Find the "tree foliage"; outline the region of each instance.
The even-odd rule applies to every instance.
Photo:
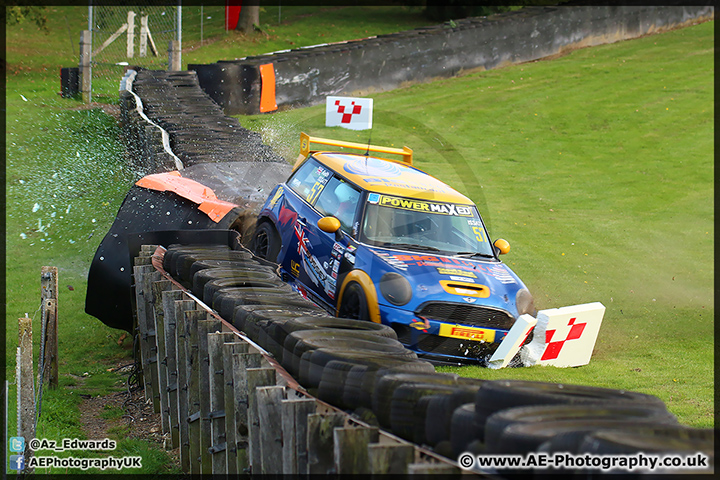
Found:
[[[432,21],[444,22],[445,21],[470,17],[487,16],[517,9],[524,6],[532,6],[555,5],[568,2],[565,0],[516,0],[507,5],[503,5],[504,2],[491,1],[476,3],[465,0],[426,0],[426,6],[425,13],[428,19]],[[405,1],[415,2],[419,0],[407,0]]]
[[[457,19],[480,16],[488,16],[496,13],[500,13],[512,9],[508,6],[492,5],[475,5],[462,0],[448,0],[442,3],[428,2],[426,8],[426,15],[429,20],[439,22],[453,19]]]
[[[47,6],[6,6],[6,25],[14,25],[29,21],[35,24],[40,29],[47,33],[49,33],[46,14],[47,10]]]

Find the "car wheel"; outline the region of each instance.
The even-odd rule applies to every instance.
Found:
[[[365,293],[361,286],[356,282],[350,282],[344,290],[338,316],[345,318],[369,321],[370,317]]]
[[[263,222],[257,226],[253,239],[252,245],[254,254],[261,258],[275,262],[281,247],[281,241],[274,227],[268,222]]]

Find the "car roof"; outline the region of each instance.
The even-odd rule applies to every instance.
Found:
[[[389,195],[469,205],[474,205],[473,201],[446,184],[417,168],[402,162],[374,157],[355,154],[331,152],[314,152],[311,156],[326,166],[367,191]]]

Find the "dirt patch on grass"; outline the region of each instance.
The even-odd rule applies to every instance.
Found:
[[[103,112],[114,117],[118,121],[120,118],[120,109],[119,105],[108,104],[104,103],[94,102],[89,103],[74,107],[69,110],[75,111],[90,110],[88,109],[102,108]]]
[[[143,389],[118,392],[106,395],[96,396],[82,395],[83,399],[80,405],[81,419],[81,426],[88,439],[97,440],[108,438],[115,440],[130,438],[144,440],[167,452],[175,465],[180,469],[179,448],[172,449],[169,433],[163,433],[160,413],[154,413],[153,404],[146,402]]]

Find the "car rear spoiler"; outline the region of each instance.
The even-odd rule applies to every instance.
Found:
[[[405,164],[412,165],[413,150],[405,145],[402,149],[350,142],[328,139],[317,137],[313,137],[303,132],[300,135],[300,155],[294,166],[295,169],[303,159],[304,160],[310,154],[321,150],[311,150],[309,146],[313,143],[323,145],[327,145],[351,149],[360,150],[364,152],[375,152],[385,154],[399,155]],[[396,160],[382,158],[383,160],[396,161]]]

